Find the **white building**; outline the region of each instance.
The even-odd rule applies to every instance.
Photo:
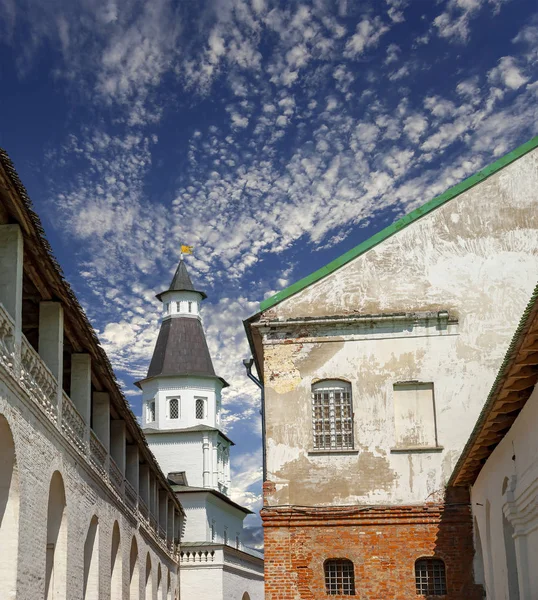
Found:
[[[6,153],[0,152],[0,600],[44,599],[49,600],[158,600],[179,598],[179,537],[182,507],[147,446],[146,440],[118,385],[108,361],[90,325],[50,251],[38,219]]]
[[[238,600],[263,598],[263,561],[259,554],[243,545],[243,520],[250,511],[233,502],[228,496],[230,487],[230,448],[234,443],[220,430],[221,392],[229,384],[215,374],[201,320],[200,305],[206,294],[195,290],[182,259],[168,290],[157,296],[164,303],[161,327],[147,377],[137,384],[143,391],[143,429],[151,449],[180,499],[187,515],[182,538],[181,567],[181,590],[184,598]]]
[[[450,485],[470,486],[474,528],[475,558],[475,581],[483,585],[488,600],[522,600],[538,598],[538,571],[535,566],[538,554],[538,287],[537,287],[514,337],[500,371],[474,429],[452,476]]]

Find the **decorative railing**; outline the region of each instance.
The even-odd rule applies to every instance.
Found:
[[[77,410],[70,398],[63,391],[62,396],[62,430],[66,435],[81,452],[86,453],[86,445],[84,441],[85,437],[85,430],[86,426],[83,418]]]
[[[20,381],[22,386],[35,401],[42,407],[49,418],[55,422],[57,419],[57,381],[34,348],[33,348],[24,335],[22,335],[21,342],[21,364]]]
[[[211,551],[205,550],[198,551],[180,551],[180,559],[182,563],[195,563],[214,562],[215,557],[215,553],[212,549]]]
[[[149,510],[147,505],[144,500],[140,496],[138,499],[138,506],[139,512],[144,521],[148,522],[149,520]]]
[[[127,505],[134,511],[136,511],[138,498],[138,495],[136,491],[126,478],[124,482],[125,490],[125,500]]]
[[[106,462],[108,454],[107,450],[93,430],[90,429],[90,459],[95,468],[96,468],[105,479],[108,475]]]
[[[121,495],[123,490],[124,477],[122,473],[117,465],[111,456],[109,459],[109,468],[110,480],[117,492]]]
[[[15,339],[14,334],[15,328],[15,324],[11,317],[0,302],[0,363],[6,368],[11,371],[14,369],[14,353]]]

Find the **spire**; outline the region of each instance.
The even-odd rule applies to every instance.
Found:
[[[169,289],[162,292],[157,295],[158,300],[162,300],[162,295],[167,292],[176,291],[190,291],[199,293],[204,299],[208,296],[205,293],[195,289],[189,275],[183,258],[181,258],[171,283]]]

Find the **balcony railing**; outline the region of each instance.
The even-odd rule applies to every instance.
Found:
[[[70,444],[80,452],[106,485],[114,489],[124,502],[125,506],[138,518],[155,541],[164,551],[178,553],[179,549],[168,536],[164,528],[159,528],[155,517],[133,487],[127,480],[95,433],[85,421],[67,394],[62,389],[61,402],[61,421],[58,409],[58,382],[41,358],[22,333],[20,351],[15,346],[15,323],[0,302],[0,366],[24,389],[28,396],[52,422],[56,424]]]
[[[57,418],[57,393],[58,385],[57,381],[38,354],[28,341],[24,335],[22,335],[21,342],[21,360],[20,381],[21,385],[28,393],[33,398],[40,404],[44,411],[50,419],[56,422]]]

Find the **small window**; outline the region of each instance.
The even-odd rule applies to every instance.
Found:
[[[324,563],[326,591],[327,595],[355,595],[354,566],[350,560],[344,559],[330,559]]]
[[[235,545],[236,549],[239,549],[240,547],[240,539],[238,535],[236,535]]]
[[[188,312],[191,313],[192,311],[192,303],[190,300],[188,303]]]
[[[156,402],[152,401],[147,403],[147,422],[151,422],[155,421],[155,403]]]
[[[228,543],[228,532],[226,528],[224,530],[224,535],[223,539],[224,541],[224,545],[227,545]]]
[[[180,302],[176,302],[176,310],[179,314],[180,310]]]
[[[211,542],[215,542],[215,520],[212,520],[211,529]]]
[[[173,398],[169,400],[169,418],[172,419],[178,419],[179,417],[179,399],[177,398]]]
[[[317,383],[312,386],[312,413],[313,427],[314,449],[353,449],[353,419],[351,389],[351,385],[343,381],[333,380],[335,381],[325,381]]]
[[[196,399],[196,418],[199,419],[204,419],[205,415],[205,401],[203,398],[200,398]]]
[[[438,596],[447,595],[447,590],[445,565],[443,560],[435,558],[421,558],[415,562],[416,595]]]
[[[165,303],[164,307],[165,313],[168,313],[169,311],[169,303]]]

